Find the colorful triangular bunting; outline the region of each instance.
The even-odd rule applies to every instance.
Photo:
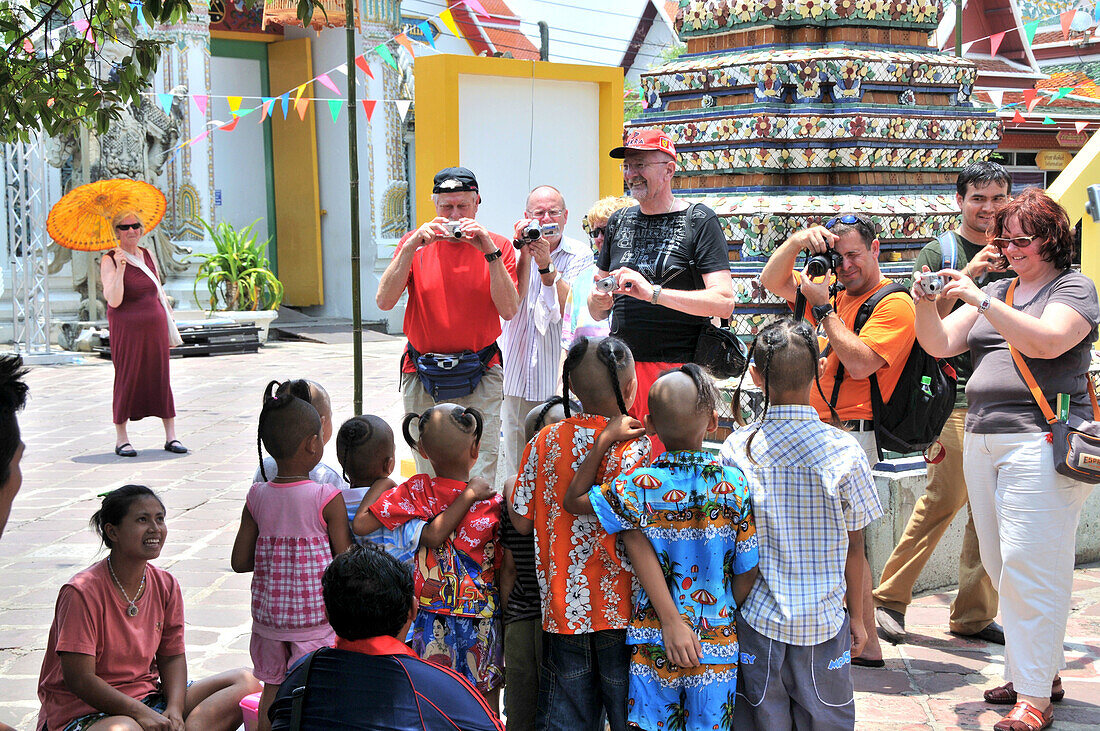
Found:
[[[1030,46],[1033,42],[1033,39],[1041,21],[1037,20],[1032,22],[1025,24],[1024,28],[1027,42]]]
[[[435,37],[430,23],[426,20],[418,24],[418,27],[431,47],[435,49]]]
[[[989,89],[987,92],[993,104],[997,107],[1001,107],[1003,103],[1003,98],[1005,91],[1004,89]]]
[[[333,120],[333,122],[337,122],[341,106],[344,101],[337,99],[330,99],[328,102],[329,110]]]
[[[415,56],[412,43],[404,31],[396,36],[393,40],[406,49],[410,55]]]
[[[488,13],[478,0],[462,0],[462,2],[483,20],[490,20],[490,16]]]
[[[990,53],[991,57],[995,57],[1000,46],[1006,34],[1005,30],[994,34],[990,37],[991,51]]]
[[[401,120],[404,121],[412,102],[409,100],[398,100],[394,101],[395,107],[399,114]]]
[[[289,102],[290,92],[286,92],[280,97],[283,116],[285,120],[288,114],[289,106]]]
[[[308,111],[309,103],[308,99],[297,98],[295,101],[295,109],[299,116],[300,120],[304,121],[306,112]]]
[[[193,95],[193,100],[200,113],[205,116],[207,108],[208,96],[200,94]]]
[[[239,121],[240,117],[235,115],[232,121],[229,123],[222,125],[218,128],[224,131],[233,131],[236,127]]]
[[[357,67],[368,76],[373,79],[374,76],[364,55],[358,55],[354,60]]]
[[[449,8],[441,12],[439,16],[441,20],[455,37],[461,38],[462,37],[458,29],[453,17],[452,11]]]
[[[1023,123],[1026,121],[1021,112],[1017,109],[1015,113],[1012,121],[1018,124]]]
[[[170,115],[173,101],[173,95],[170,93],[159,93],[156,95],[160,105],[164,111],[166,115]]]
[[[1060,87],[1055,95],[1051,101],[1055,101],[1065,97],[1074,91],[1075,91],[1075,87]]]
[[[317,81],[338,95],[342,95],[340,91],[332,81],[327,73],[323,73],[316,77]]]
[[[1089,123],[1086,121],[1078,121],[1074,122],[1075,128],[1077,133],[1082,133]]]
[[[374,112],[376,105],[376,101],[370,100],[362,100],[362,105],[367,117],[369,123]]]
[[[391,53],[385,43],[381,43],[373,49],[386,63],[396,70],[398,67]]]
[[[1046,116],[1043,120],[1042,124],[1045,125],[1054,125],[1055,121],[1050,117]]]
[[[242,103],[243,98],[240,96],[228,96],[227,101],[230,111],[235,114],[240,107]]]
[[[1069,41],[1069,33],[1076,11],[1071,9],[1060,14],[1060,22],[1063,35],[1065,40]]]

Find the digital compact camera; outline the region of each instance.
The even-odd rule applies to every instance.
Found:
[[[554,235],[558,233],[558,223],[541,224],[537,221],[532,221],[521,230],[520,237],[516,243],[516,248],[520,248],[525,244],[537,240],[542,237]]]

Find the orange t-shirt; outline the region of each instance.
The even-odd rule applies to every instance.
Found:
[[[544,631],[572,635],[610,629],[626,629],[632,611],[633,581],[632,568],[617,536],[608,534],[595,515],[576,516],[561,507],[565,493],[579,466],[608,422],[606,417],[582,413],[544,428],[525,448],[513,500],[516,514],[534,521],[536,571],[541,592]],[[597,485],[649,464],[651,448],[647,437],[616,443],[605,456],[597,475]]]
[[[408,298],[404,318],[404,331],[411,346],[421,353],[457,354],[467,350],[476,352],[492,344],[502,334],[500,315],[491,297],[489,264],[480,250],[465,239],[454,240],[439,239],[415,252],[407,286]],[[497,234],[490,235],[503,254],[502,260],[514,285],[517,280],[515,249],[510,241]],[[403,371],[411,373],[415,371],[408,358],[402,357]],[[398,249],[405,244],[411,233],[401,239]],[[498,355],[493,362],[499,362]]]
[[[915,339],[915,305],[907,294],[901,292],[886,296],[873,311],[859,333],[859,339],[887,362],[876,374],[883,401],[889,400],[899,379]],[[845,369],[835,408],[841,420],[872,420],[872,409],[869,378],[854,380]],[[878,285],[864,295],[853,297],[842,291],[836,294],[834,308],[849,330],[853,330],[859,307],[882,287],[891,283],[885,277]],[[829,351],[826,368],[820,380],[822,390],[827,398],[831,397],[840,360],[835,351]],[[815,388],[811,388],[811,403],[824,421],[832,418],[828,407]],[[828,341],[823,336],[818,342],[823,351]]]

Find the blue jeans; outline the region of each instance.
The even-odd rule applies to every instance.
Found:
[[[539,688],[538,731],[603,731],[602,716],[605,712],[611,731],[626,731],[629,651],[625,643],[625,630],[606,630],[576,635],[544,633],[544,657]]]

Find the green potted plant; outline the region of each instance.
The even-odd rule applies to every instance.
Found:
[[[209,296],[209,309],[206,315],[257,324],[260,328],[260,341],[266,341],[268,326],[275,316],[284,294],[284,286],[271,270],[265,249],[270,239],[259,241],[252,230],[258,220],[239,230],[226,221],[222,221],[213,226],[201,220],[214,245],[213,253],[192,253],[192,259],[199,262],[193,290],[196,303],[202,303],[198,293],[199,284],[205,283]],[[176,315],[186,317],[184,313]]]

